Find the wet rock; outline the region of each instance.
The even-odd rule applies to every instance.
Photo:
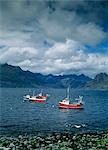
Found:
[[[39,148],[40,146],[38,142],[36,145],[36,148]]]
[[[44,142],[42,145],[41,143],[41,147],[45,147],[45,146]]]
[[[10,143],[9,148],[13,148],[12,149],[16,146],[12,143]]]
[[[0,147],[0,150],[9,150],[9,148],[4,147]]]
[[[64,135],[61,137],[64,139],[66,139],[66,136]]]
[[[47,145],[53,143],[49,140],[47,141],[44,142],[47,144]]]
[[[58,140],[58,143],[61,143],[61,140]]]
[[[72,139],[75,140],[76,138],[76,136],[73,136]]]
[[[26,145],[28,144],[28,143],[27,139],[26,141],[23,142],[25,146]]]
[[[23,139],[23,136],[21,135],[18,136],[19,139]]]
[[[52,140],[52,138],[53,137],[49,136],[44,139],[48,141]]]
[[[16,146],[15,149],[18,150],[19,150],[19,146]]]
[[[0,137],[0,145],[2,149],[2,147],[9,148],[9,150],[60,150],[81,150],[107,150],[108,148],[108,133],[102,133],[88,134],[90,133],[84,134],[74,134],[74,135],[66,133],[55,133],[55,134],[44,136],[23,136],[21,135],[15,138],[11,137]]]
[[[27,148],[27,149],[31,149],[32,147],[32,145],[28,145]]]
[[[58,141],[61,137],[59,133],[57,136],[56,134],[56,138]]]

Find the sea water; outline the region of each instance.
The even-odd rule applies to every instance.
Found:
[[[80,110],[72,109],[59,109],[58,106],[59,101],[66,97],[66,89],[53,89],[49,88],[43,89],[43,93],[48,94],[50,95],[46,103],[34,103],[27,101],[23,101],[23,96],[27,94],[31,94],[31,96],[34,90],[36,95],[37,94],[41,91],[41,89],[15,88],[1,88],[0,91],[0,134],[3,135],[32,134],[41,133],[62,132],[74,132],[76,133],[81,132],[85,132],[104,131],[108,130],[108,90],[87,90],[71,89],[70,92],[70,100],[72,101],[80,95],[82,95],[84,100],[84,109]]]

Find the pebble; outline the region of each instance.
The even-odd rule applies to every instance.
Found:
[[[23,138],[22,135],[19,135],[18,138],[21,139]]]
[[[85,150],[83,149],[90,150],[95,150],[99,149],[100,150],[104,150],[108,149],[108,133],[97,133],[93,134],[91,133],[77,134],[71,135],[73,134],[63,133],[55,133],[55,134],[43,136],[39,135],[40,136],[25,136],[19,135],[19,136],[15,138],[11,137],[0,137],[0,150],[59,150],[57,149],[64,150]]]
[[[0,150],[9,150],[11,148],[1,147],[0,146]]]
[[[12,143],[10,143],[9,148],[12,148],[16,146]]]
[[[59,140],[61,136],[59,134],[58,136],[57,134],[56,139]]]
[[[51,144],[51,141],[45,141],[46,144]]]

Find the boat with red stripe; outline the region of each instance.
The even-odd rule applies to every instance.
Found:
[[[39,93],[39,94],[35,96],[33,93],[33,96],[28,95],[24,96],[24,99],[27,100],[34,102],[46,102],[47,99],[49,95],[48,94],[44,95],[41,93],[43,92]]]
[[[67,90],[67,97],[59,102],[59,108],[66,109],[82,109],[84,104],[83,99],[82,101],[83,97],[84,96],[79,96],[79,98],[74,100],[77,100],[77,102],[74,102],[70,103],[69,94],[69,87]]]

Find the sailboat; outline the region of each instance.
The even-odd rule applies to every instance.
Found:
[[[84,105],[82,98],[83,100],[83,96],[79,96],[79,98],[75,99],[78,101],[76,102],[70,103],[69,92],[69,88],[68,86],[67,93],[67,97],[60,101],[59,104],[59,108],[68,109],[82,109],[83,107],[83,103]]]

